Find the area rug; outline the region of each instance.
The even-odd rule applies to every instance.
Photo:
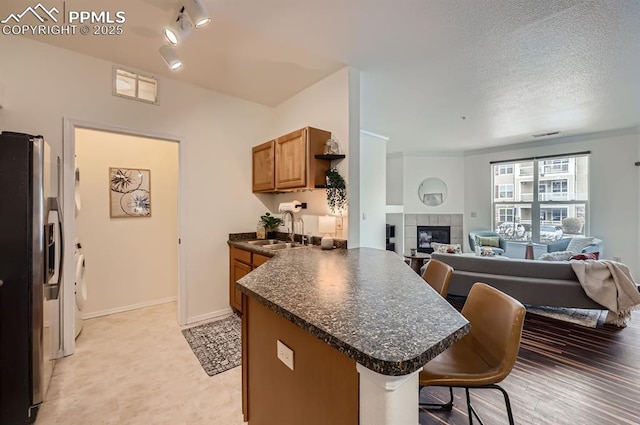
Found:
[[[592,328],[596,328],[601,314],[601,310],[566,308],[542,306],[538,306],[526,305],[527,312],[558,320]]]
[[[241,318],[234,314],[227,318],[182,330],[184,336],[206,373],[210,376],[220,373],[241,365]]]

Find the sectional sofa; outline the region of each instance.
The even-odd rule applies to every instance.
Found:
[[[500,290],[510,295],[523,303],[527,304],[588,309],[607,309],[587,296],[573,271],[569,261],[551,261],[508,259],[500,256],[486,257],[467,255],[443,254],[433,253],[430,258],[439,260],[453,267],[454,271],[449,290],[449,295],[466,296],[474,282],[483,282]]]

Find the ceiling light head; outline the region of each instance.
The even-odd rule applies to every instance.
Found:
[[[211,17],[201,0],[185,0],[185,9],[187,13],[193,22],[196,29],[201,28],[205,26],[211,22]]]
[[[174,47],[169,45],[164,45],[158,50],[161,56],[171,71],[175,71],[181,68],[183,65],[182,61],[180,60]]]
[[[187,37],[192,31],[192,26],[187,17],[184,13],[180,13],[175,21],[170,24],[163,29],[163,34],[166,40],[173,46],[177,45]]]

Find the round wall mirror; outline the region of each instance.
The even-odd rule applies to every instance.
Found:
[[[448,191],[445,182],[438,178],[431,177],[422,181],[419,187],[418,192],[419,198],[422,203],[428,206],[437,206],[442,204],[446,200]]]

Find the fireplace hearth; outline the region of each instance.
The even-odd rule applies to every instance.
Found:
[[[439,243],[450,244],[450,238],[451,226],[417,226],[417,248],[419,252],[426,253],[433,253],[432,243]]]

